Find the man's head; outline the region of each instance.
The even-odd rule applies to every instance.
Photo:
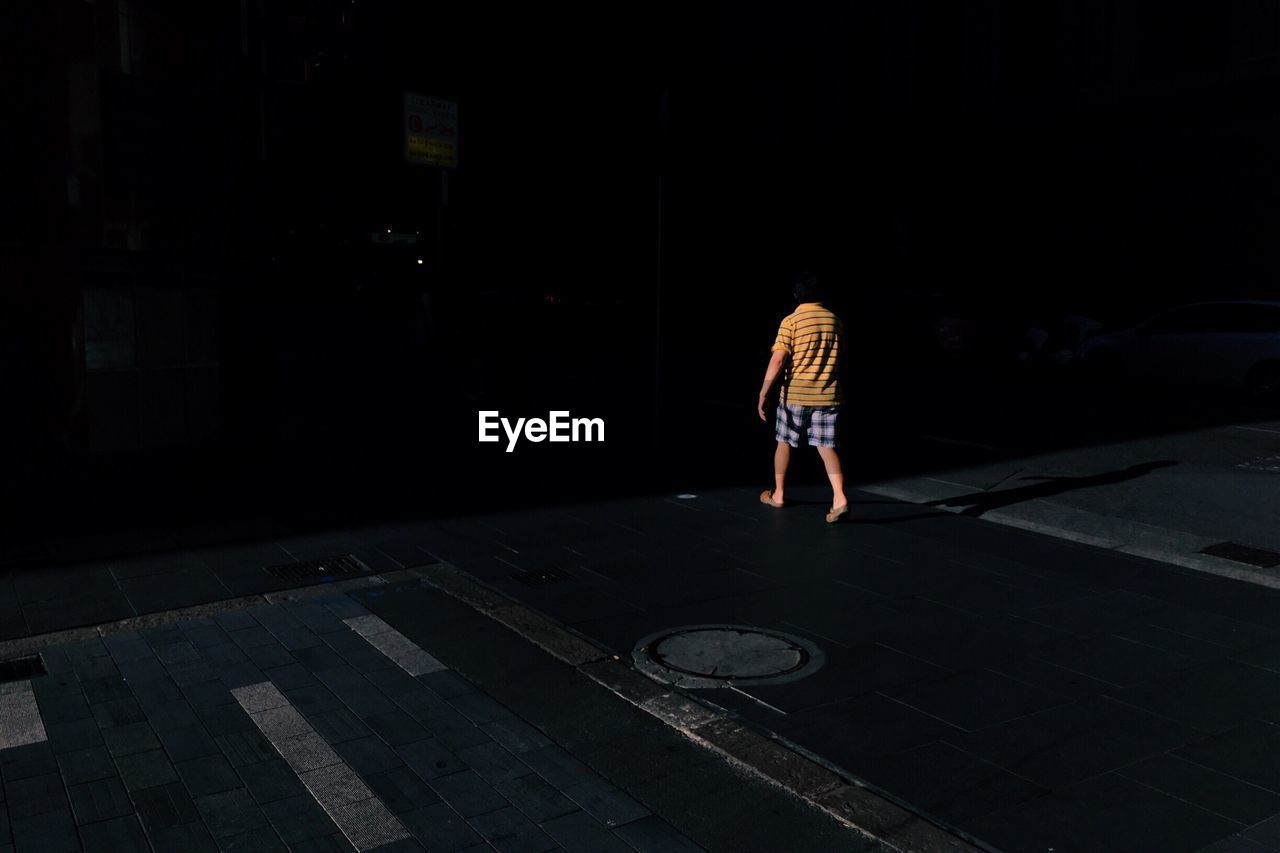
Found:
[[[792,295],[796,303],[818,302],[822,301],[824,295],[817,275],[810,271],[802,271],[794,276],[792,282]]]

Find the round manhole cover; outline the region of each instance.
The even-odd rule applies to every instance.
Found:
[[[755,684],[783,683],[804,677],[822,666],[823,654],[812,642],[786,633],[745,626],[714,624],[679,627],[656,633],[641,640],[633,652],[633,659],[638,669],[661,681],[685,687],[720,687],[746,683]]]

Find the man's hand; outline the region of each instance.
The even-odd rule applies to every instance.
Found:
[[[759,395],[757,410],[761,421],[768,421],[765,412],[765,402],[767,397],[783,370],[789,357],[789,352],[782,350],[776,350],[772,352],[770,360]]]

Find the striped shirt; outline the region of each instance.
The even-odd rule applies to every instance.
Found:
[[[780,396],[782,404],[810,406],[833,406],[843,402],[839,379],[839,350],[843,329],[840,319],[833,313],[818,303],[801,303],[794,312],[782,320],[772,351],[786,351],[790,357]]]

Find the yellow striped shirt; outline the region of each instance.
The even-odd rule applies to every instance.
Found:
[[[833,313],[818,303],[801,303],[795,311],[782,320],[772,351],[785,351],[790,357],[780,394],[781,403],[792,405],[819,406],[832,406],[843,402],[839,379],[839,350],[843,329],[840,319]]]

